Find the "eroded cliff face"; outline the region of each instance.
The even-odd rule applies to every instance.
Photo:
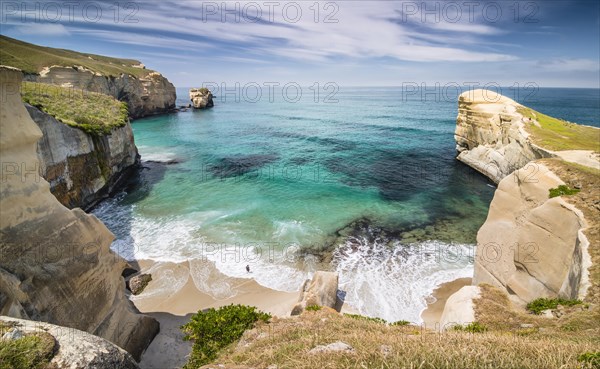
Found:
[[[477,238],[478,245],[476,256],[473,284],[486,283],[504,288],[512,296],[517,298],[516,302],[528,302],[540,297],[584,298],[589,284],[587,268],[591,265],[588,249],[589,242],[584,234],[587,224],[582,212],[560,197],[549,198],[549,189],[565,184],[553,171],[540,162],[532,162],[520,170],[514,172],[501,181],[492,201],[486,221],[480,229]]]
[[[455,138],[459,154],[457,159],[472,167],[497,183],[515,170],[519,169],[529,162],[536,159],[555,156],[552,153],[533,144],[524,128],[524,123],[527,118],[519,113],[518,108],[522,106],[514,101],[492,91],[479,89],[462,93],[459,97],[459,110],[455,132]]]
[[[130,124],[113,130],[110,135],[95,136],[57,121],[56,119],[34,107],[26,105],[27,110],[33,120],[42,131],[43,137],[37,142],[37,152],[42,176],[49,182],[51,191],[64,206],[71,208],[79,207],[85,210],[93,206],[112,192],[119,183],[123,179],[139,164],[139,157]]]
[[[42,137],[42,132],[32,120],[14,87],[20,85],[22,77],[20,70],[0,66],[0,151],[2,159],[2,177],[0,183],[0,314],[24,319],[39,320],[87,331],[111,341],[129,352],[137,359],[158,331],[158,321],[139,313],[125,295],[125,286],[121,273],[126,263],[108,248],[115,237],[97,218],[78,209],[70,210],[65,207],[51,194],[49,184],[37,174],[38,159],[36,149],[38,140]]]
[[[130,118],[134,119],[167,112],[175,108],[176,92],[174,85],[158,72],[150,72],[146,77],[138,78],[124,74],[118,77],[103,76],[82,67],[72,67],[53,66],[44,69],[39,75],[26,75],[25,80],[36,82],[53,84],[106,94],[112,96],[121,101],[125,101],[128,105]]]

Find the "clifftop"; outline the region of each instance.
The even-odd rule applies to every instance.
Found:
[[[564,160],[600,169],[600,160],[597,154],[600,150],[600,129],[593,127],[583,126],[553,118],[535,111],[493,91],[479,89],[462,93],[459,97],[459,109],[455,137],[457,143],[458,159],[482,173],[496,183],[514,171],[521,168],[531,161],[542,158],[560,157]]]
[[[39,74],[43,72],[45,68],[53,66],[71,67],[75,68],[79,67],[87,69],[99,75],[118,77],[122,74],[128,74],[137,77],[144,77],[153,72],[152,70],[145,69],[142,63],[136,60],[115,58],[99,55],[82,53],[70,50],[45,47],[21,41],[0,34],[0,64],[12,66],[21,69],[24,73],[31,74]]]

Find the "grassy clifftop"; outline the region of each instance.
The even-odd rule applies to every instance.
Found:
[[[0,35],[0,65],[5,65],[18,68],[29,74],[36,74],[42,71],[43,67],[49,67],[55,65],[67,67],[81,66],[100,74],[107,76],[118,76],[122,74],[128,74],[139,78],[145,76],[151,72],[150,70],[134,67],[134,65],[140,65],[140,61],[129,59],[122,59],[90,54],[81,53],[69,50],[46,47],[35,45]]]
[[[110,133],[113,128],[125,126],[128,121],[127,104],[119,101],[108,95],[46,84],[30,82],[23,82],[21,90],[23,101],[38,108],[62,122],[70,126],[81,129],[90,134],[99,135]]]
[[[526,125],[526,129],[532,136],[533,142],[539,146],[555,151],[570,150],[591,150],[596,152],[600,152],[600,129],[576,124],[557,119],[538,112],[530,108],[522,107],[517,110],[518,112],[532,121]]]

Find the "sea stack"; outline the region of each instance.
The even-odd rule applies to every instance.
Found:
[[[205,109],[210,108],[214,106],[213,100],[213,96],[211,92],[208,88],[203,87],[201,88],[192,88],[189,92],[190,98],[195,109]]]

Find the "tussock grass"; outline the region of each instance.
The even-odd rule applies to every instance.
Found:
[[[230,347],[220,355],[216,362],[228,365],[246,365],[252,367],[264,368],[274,364],[281,368],[307,369],[322,368],[513,368],[591,368],[591,364],[584,364],[577,360],[579,356],[597,349],[597,345],[587,341],[576,342],[556,339],[551,336],[533,337],[507,332],[496,332],[490,331],[476,334],[450,331],[442,333],[426,330],[419,327],[385,325],[374,321],[354,319],[323,308],[321,311],[305,313],[298,317],[283,319],[277,319],[246,332],[239,343]],[[354,353],[335,353],[309,354],[310,348],[342,340],[354,348]]]
[[[66,124],[91,134],[98,135],[109,134],[113,128],[125,126],[128,121],[127,103],[119,101],[108,95],[47,84],[31,82],[23,82],[21,89],[22,98],[24,102],[36,107]]]
[[[554,151],[573,150],[591,150],[596,152],[600,151],[600,129],[579,125],[554,118],[525,107],[517,109],[522,115],[538,122],[539,126],[535,125],[534,123],[526,124],[526,130],[530,133],[534,143],[540,146]]]
[[[48,367],[48,364],[55,354],[56,350],[56,341],[50,334],[43,332],[26,335],[21,338],[13,340],[0,340],[0,369],[44,369]]]
[[[0,64],[18,68],[29,74],[37,74],[45,67],[49,67],[55,65],[67,67],[82,66],[95,72],[107,76],[119,76],[122,74],[128,74],[139,78],[147,75],[152,71],[150,70],[132,67],[141,63],[136,60],[115,58],[91,54],[80,53],[74,51],[40,46],[28,43],[0,35]]]

